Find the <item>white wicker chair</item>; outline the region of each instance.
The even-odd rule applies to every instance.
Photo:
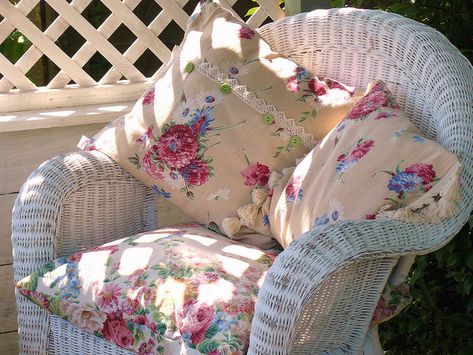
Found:
[[[473,207],[473,69],[466,59],[439,33],[428,27],[396,15],[382,12],[348,9],[332,10],[302,14],[266,25],[259,30],[272,47],[318,73],[360,86],[366,86],[369,80],[380,79],[386,81],[407,114],[427,136],[433,138],[458,155],[464,165],[461,210],[459,215],[441,224],[410,225],[399,221],[387,220],[344,222],[328,226],[317,233],[310,232],[300,238],[279,256],[267,276],[259,295],[252,327],[249,354],[324,353],[377,353],[381,352],[375,330],[367,331],[371,316],[387,279],[400,257],[409,260],[409,255],[428,253],[445,245],[459,230],[466,221]],[[155,225],[153,199],[147,189],[108,158],[99,153],[75,153],[55,158],[43,164],[28,179],[21,191],[15,205],[13,217],[13,234],[15,282],[55,257],[151,228]],[[31,354],[55,353],[64,354],[128,354],[128,352],[83,332],[57,317],[49,315],[19,295],[17,301],[21,352]]]

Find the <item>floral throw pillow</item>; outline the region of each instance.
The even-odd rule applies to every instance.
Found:
[[[375,82],[363,97],[343,120],[294,168],[272,173],[269,180],[271,189],[266,205],[271,206],[258,210],[259,215],[267,215],[270,223],[262,233],[274,236],[285,249],[302,234],[314,228],[344,220],[376,219],[382,217],[396,218],[413,223],[431,222],[435,223],[456,214],[459,198],[459,178],[461,166],[456,156],[446,150],[439,144],[424,137],[400,110],[393,97],[383,82]],[[400,282],[395,286],[388,283],[376,308],[371,324],[373,326],[389,319],[399,313],[410,301],[408,286]]]
[[[196,224],[185,224],[151,231],[103,245],[90,250],[55,260],[19,282],[17,286],[19,293],[50,312],[65,319],[81,329],[138,354],[244,354],[248,348],[251,325],[257,293],[269,268],[279,250],[263,252],[255,248],[233,242]]]
[[[155,193],[171,201],[197,222],[229,236],[253,230],[254,220],[238,218],[231,220],[236,223],[223,225],[224,218],[237,215],[237,210],[252,202],[248,195],[251,189],[266,187],[271,171],[283,169],[308,152],[325,133],[341,120],[353,105],[353,89],[333,80],[321,80],[291,61],[274,52],[255,31],[214,2],[204,0],[190,18],[183,43],[175,52],[171,61],[162,69],[157,81],[139,100],[130,113],[112,123],[93,138],[82,142],[81,147],[85,150],[99,150],[113,158],[129,172],[152,188]]]
[[[342,220],[374,219],[381,217],[395,218],[414,223],[425,222],[437,223],[456,214],[459,198],[459,178],[461,166],[456,156],[437,143],[424,137],[401,111],[384,83],[376,82],[341,123],[336,127],[292,170],[273,179],[273,189],[269,215],[270,228],[274,237],[285,247],[302,234],[314,228]]]

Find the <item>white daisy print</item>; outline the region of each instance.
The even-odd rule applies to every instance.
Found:
[[[210,194],[207,198],[208,201],[214,200],[218,201],[219,200],[228,200],[231,190],[227,187],[222,187],[224,188],[220,188],[215,192]]]
[[[248,69],[243,62],[239,62],[236,61],[232,62],[226,62],[222,64],[221,69],[224,73],[228,75],[229,77],[234,78],[238,77],[240,75],[248,72]]]
[[[181,175],[176,173],[172,171],[168,173],[164,174],[164,180],[167,184],[170,187],[174,190],[178,190],[184,187],[185,187],[185,181]]]
[[[186,101],[183,101],[177,105],[173,113],[173,120],[178,124],[187,124],[192,118],[192,113],[198,106],[197,102],[194,100],[190,100]]]
[[[211,90],[202,92],[197,96],[202,103],[202,105],[206,105],[204,106],[210,105],[214,106],[224,101],[226,95],[222,95],[219,91],[218,89],[214,90]]]
[[[335,222],[344,218],[344,207],[342,202],[337,199],[331,199],[329,203],[329,209],[328,213],[330,220],[331,218],[332,223]]]

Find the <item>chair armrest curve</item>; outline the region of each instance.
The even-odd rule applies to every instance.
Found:
[[[450,241],[463,224],[466,213],[453,217],[455,224],[451,220],[438,224],[412,224],[387,218],[367,221],[344,221],[316,228],[304,234],[279,255],[270,269],[259,292],[252,327],[249,354],[261,354],[278,344],[278,354],[290,354],[296,335],[295,330],[305,308],[329,277],[349,265],[357,262],[384,259],[394,264],[400,256],[415,254],[424,254],[438,249]],[[369,317],[364,325],[359,326],[359,347],[369,327]],[[373,297],[369,308],[374,309],[383,289],[378,287],[378,297]]]
[[[143,230],[153,228],[155,224],[154,198],[148,189],[106,155],[97,151],[90,152],[78,152],[57,156],[41,164],[28,178],[22,187],[17,198],[13,209],[12,228],[12,238],[14,261],[14,278],[16,282],[58,256],[56,248],[58,243],[62,209],[67,199],[81,191],[89,195],[93,194],[93,188],[98,185],[107,186],[117,185],[124,189],[137,191],[136,201],[128,202],[128,205],[145,205],[141,223]],[[113,196],[92,196],[94,205],[100,206],[100,199],[114,199],[119,202],[121,196],[120,191],[114,191]],[[110,189],[101,189],[100,194],[111,194]],[[116,223],[121,223],[119,218]],[[132,195],[128,193],[127,198]]]

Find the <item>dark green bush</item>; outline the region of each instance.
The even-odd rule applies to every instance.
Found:
[[[396,13],[423,23],[436,29],[442,33],[473,63],[473,1],[469,0],[403,0],[399,1],[381,0],[332,0],[331,5],[335,7],[353,6],[353,7],[377,9]]]
[[[473,226],[473,222],[470,218],[470,224],[465,225],[458,235],[445,247],[432,254],[417,257],[408,279],[413,299],[413,303],[401,314],[380,326],[380,334],[383,345],[388,354],[450,354],[469,355],[473,353],[473,247],[471,231]]]

